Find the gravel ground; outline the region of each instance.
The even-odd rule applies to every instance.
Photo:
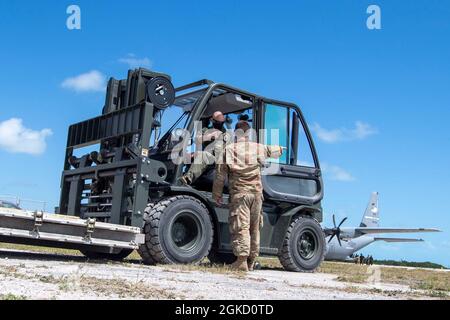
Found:
[[[137,262],[116,263],[106,262],[90,262],[81,257],[54,255],[0,249],[0,298],[19,299],[184,299],[262,299],[266,300],[293,299],[398,299],[421,298],[418,291],[413,291],[407,286],[380,283],[374,284],[354,284],[344,283],[336,280],[336,275],[320,273],[307,274],[286,272],[275,270],[260,270],[247,274],[230,272],[225,269],[187,266],[145,266]]]

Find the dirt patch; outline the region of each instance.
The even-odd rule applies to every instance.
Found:
[[[80,286],[83,291],[87,290],[106,295],[114,295],[120,298],[134,298],[152,300],[170,299],[170,300],[186,298],[184,296],[170,292],[168,289],[161,289],[155,286],[150,286],[141,281],[131,282],[119,279],[101,279],[90,277],[80,279]]]

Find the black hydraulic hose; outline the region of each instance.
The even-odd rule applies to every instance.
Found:
[[[162,144],[164,143],[175,127],[179,126],[178,125],[188,113],[189,112],[184,112],[183,114],[176,122],[164,135],[158,143],[157,147],[159,148],[157,149],[161,148]]]

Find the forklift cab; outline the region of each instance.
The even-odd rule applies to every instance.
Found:
[[[165,129],[173,133],[163,138],[177,141],[189,139],[186,146],[189,155],[196,151],[195,142],[195,137],[202,128],[207,127],[214,112],[221,111],[226,117],[225,129],[232,133],[236,124],[242,116],[248,119],[249,124],[258,133],[256,138],[259,143],[270,145],[275,144],[284,147],[286,151],[280,159],[270,159],[263,168],[262,177],[266,200],[287,202],[296,204],[315,205],[323,199],[323,185],[319,163],[312,138],[300,109],[296,105],[264,98],[226,85],[214,83],[208,80],[203,80],[177,89],[177,92],[190,91],[177,96],[173,107],[177,108],[180,115],[174,127]],[[211,190],[214,177],[214,165],[200,178],[197,187],[203,191]],[[177,173],[172,175],[171,183],[176,183],[177,179],[189,168],[189,164],[181,164],[176,168],[172,168]],[[178,132],[185,132],[189,137],[174,138],[173,134]],[[177,144],[173,144],[164,151],[168,154]],[[206,88],[198,89],[199,85],[207,84]],[[168,122],[162,119],[161,123]],[[155,152],[160,154],[161,150]]]

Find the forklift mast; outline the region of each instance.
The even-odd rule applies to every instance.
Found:
[[[83,219],[94,218],[99,221],[122,225],[141,227],[143,222],[143,214],[148,201],[150,183],[164,184],[167,174],[167,169],[164,163],[148,158],[151,133],[154,128],[154,115],[172,104],[175,98],[175,90],[168,75],[152,72],[142,68],[129,71],[127,80],[118,80],[111,78],[108,84],[105,105],[101,116],[69,126],[64,168],[61,179],[61,193],[59,209],[60,214],[79,217]],[[74,154],[74,150],[98,144],[98,150],[77,158]]]

